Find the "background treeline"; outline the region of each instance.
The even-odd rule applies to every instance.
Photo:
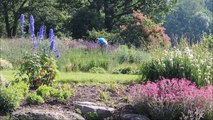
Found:
[[[26,37],[29,32],[29,26],[28,19],[31,14],[35,16],[35,31],[38,32],[40,26],[45,25],[47,36],[50,28],[54,28],[55,32],[58,37],[70,37],[79,39],[80,38],[88,39],[92,40],[97,37],[102,36],[108,38],[112,43],[119,42],[131,43],[135,41],[131,41],[126,42],[124,38],[132,37],[134,36],[129,36],[121,37],[121,35],[125,33],[125,36],[127,31],[123,32],[121,26],[126,25],[127,28],[130,23],[134,24],[133,10],[140,10],[144,16],[148,17],[153,23],[163,25],[166,29],[166,34],[173,40],[180,37],[184,36],[190,38],[191,42],[198,40],[201,36],[203,31],[208,34],[212,31],[213,27],[213,19],[212,14],[213,10],[212,6],[212,0],[184,0],[180,1],[176,0],[17,0],[0,0],[0,37],[9,37],[9,38],[21,36],[19,26],[19,19],[21,14],[25,14],[25,27],[24,29]]]

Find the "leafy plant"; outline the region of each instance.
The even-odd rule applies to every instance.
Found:
[[[107,92],[105,92],[101,90],[98,91],[100,95],[103,100],[103,101],[107,103],[110,99],[110,98]]]
[[[55,60],[51,57],[46,54],[35,54],[31,55],[26,55],[23,59],[23,63],[19,69],[19,73],[18,74],[21,78],[23,80],[29,83],[31,88],[37,88],[42,85],[44,84],[46,85],[50,85],[55,78],[57,74],[57,66]]]
[[[112,73],[115,74],[139,74],[140,73],[139,69],[136,68],[132,66],[122,66],[124,67],[119,67],[113,70]]]
[[[26,84],[22,83],[17,83],[13,85],[12,84],[7,87],[4,86],[0,87],[0,111],[3,112],[10,112],[17,108],[20,104],[21,100],[24,98],[24,94],[28,92],[28,86]]]
[[[44,85],[40,86],[36,91],[36,94],[40,96],[44,99],[44,101],[50,100],[50,98],[54,99],[59,102],[61,102],[66,99],[70,98],[71,94],[72,96],[72,91],[69,89],[64,87],[62,88],[63,87],[58,87],[58,89],[56,89],[56,88]]]
[[[37,95],[38,95],[45,99],[46,100],[50,98],[51,97],[51,93],[53,90],[53,88],[45,85],[43,85],[39,87],[36,91]]]
[[[162,56],[153,58],[152,60],[143,64],[141,69],[143,78],[147,80],[155,81],[156,80],[164,78],[186,78],[192,81],[197,83],[197,85],[202,86],[210,84],[212,84],[213,76],[213,68],[212,57],[211,53],[207,51],[205,52],[198,49],[194,50],[190,49],[187,47],[180,50],[181,49],[176,49],[168,51],[164,51]]]
[[[45,102],[43,98],[35,92],[33,93],[28,94],[26,98],[26,102],[29,104],[43,104]]]
[[[189,118],[198,120],[199,119],[203,118],[209,120],[210,116],[213,111],[213,107],[212,106],[213,100],[212,96],[213,86],[211,85],[199,88],[193,83],[189,80],[185,79],[178,79],[175,78],[171,79],[165,79],[155,82],[148,82],[144,84],[137,84],[131,87],[130,90],[130,96],[132,96],[132,102],[139,113],[144,114],[148,116],[152,119],[165,120],[171,120],[183,118]]]

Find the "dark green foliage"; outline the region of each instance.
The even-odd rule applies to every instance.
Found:
[[[39,104],[43,104],[44,103],[44,99],[40,96],[36,94],[36,92],[32,93],[31,93],[27,95],[26,102],[29,104],[37,104],[35,105]]]
[[[188,58],[186,57],[184,58],[176,58],[172,59],[172,62],[170,59],[166,59],[162,60],[159,62],[157,60],[153,60],[147,63],[144,63],[142,69],[142,74],[146,79],[147,80],[153,81],[165,78],[186,78],[191,80],[195,80],[195,77],[193,75],[193,69],[195,69],[191,64]],[[184,63],[182,62],[183,60],[184,62]]]
[[[94,29],[90,31],[88,31],[89,37],[88,35],[88,39],[89,39],[93,41],[97,41],[97,38],[101,37],[105,37],[103,38],[107,39],[108,43],[114,44],[117,43],[121,43],[122,41],[120,35],[119,37],[119,33],[115,32],[108,32],[105,30],[104,29],[100,31],[98,31]]]
[[[112,71],[113,74],[132,74],[137,75],[135,74],[140,74],[140,70],[134,67],[129,66],[125,66],[123,67],[117,68]]]
[[[94,29],[92,28],[99,30],[103,27],[102,19],[103,19],[101,15],[93,10],[91,10],[87,8],[83,8],[79,10],[78,9],[78,13],[77,11],[73,16],[73,17],[69,24],[70,28],[67,29],[70,29],[72,32],[72,36],[75,38],[82,38],[84,36],[88,36],[88,35],[87,31],[90,30]]]
[[[19,72],[18,74],[20,78],[18,78],[18,79],[26,81],[29,83],[31,88],[37,88],[40,86],[44,84],[46,85],[50,85],[53,81],[55,78],[57,74],[57,68],[55,60],[51,57],[50,57],[46,54],[35,54],[31,55],[26,55],[23,59],[23,64],[22,62],[20,69],[19,67]]]
[[[182,0],[177,6],[175,10],[168,15],[165,23],[164,24],[165,28],[166,26],[166,33],[175,40],[176,36],[177,37],[179,41],[182,36],[189,38],[192,45],[192,42],[196,43],[202,36],[202,33],[205,32],[209,34],[212,30],[213,32],[213,22],[212,11],[209,11],[206,7],[206,5],[212,5],[212,1],[211,3],[207,2],[205,4],[205,0],[186,0]]]
[[[25,14],[26,18],[32,13],[35,17],[35,32],[37,33],[41,25],[46,25],[46,33],[48,33],[48,29],[54,27],[57,36],[62,36],[71,35],[76,38],[88,36],[87,31],[93,29],[100,30],[105,29],[111,32],[116,29],[117,30],[122,23],[124,19],[128,18],[129,14],[131,14],[133,10],[138,9],[142,10],[146,15],[150,16],[157,21],[161,21],[165,14],[169,12],[171,8],[176,2],[178,0],[170,0],[169,2],[164,0],[157,0],[159,1],[151,0],[150,1],[144,0],[135,0],[133,1],[119,0],[108,1],[100,0],[42,0],[1,0],[0,5],[0,21],[2,21],[0,24],[0,36],[14,37],[18,34],[19,36],[19,19],[21,14]],[[26,19],[24,32],[28,35],[28,20]]]

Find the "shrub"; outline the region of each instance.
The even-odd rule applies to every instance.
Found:
[[[12,64],[8,61],[1,58],[0,59],[0,70],[7,69],[12,69],[13,68]]]
[[[143,78],[147,80],[155,81],[156,80],[164,78],[186,78],[192,80],[192,81],[197,83],[197,85],[201,86],[205,85],[212,84],[213,76],[213,69],[212,56],[210,52],[197,52],[192,50],[187,47],[182,50],[178,49],[167,51],[164,52],[164,55],[159,58],[154,58],[150,61],[143,64],[141,69]]]
[[[31,88],[37,88],[40,86],[44,84],[46,85],[50,85],[55,78],[57,74],[57,70],[56,61],[51,57],[44,53],[45,54],[39,54],[27,55],[23,58],[23,62],[20,68],[19,67],[19,71],[18,75],[20,76],[21,80],[27,81],[30,85]]]
[[[104,69],[100,67],[92,67],[89,71],[89,72],[94,73],[106,73],[105,69]]]
[[[16,108],[17,107],[18,107],[21,101],[24,97],[24,94],[28,92],[28,88],[26,84],[22,83],[17,83],[13,85],[10,85],[7,87],[4,86],[0,87],[0,111],[5,112],[10,112]]]
[[[115,74],[135,74],[135,75],[140,73],[139,69],[135,68],[137,67],[129,66],[125,66],[121,67],[114,69],[112,73]]]
[[[131,87],[130,92],[131,97],[132,95],[133,103],[135,107],[139,113],[144,114],[148,116],[152,119],[163,120],[174,120],[188,118],[197,120],[202,118],[210,120],[210,116],[213,111],[213,98],[212,96],[213,86],[206,86],[199,89],[195,84],[190,81],[186,79],[178,79],[175,78],[171,79],[164,79],[156,82],[156,83],[152,82],[148,82],[145,84],[138,84]]]
[[[96,42],[97,38],[105,36],[103,37],[107,39],[109,43],[116,43],[120,41],[122,39],[120,38],[118,33],[112,33],[108,32],[105,30],[104,29],[100,31],[97,31],[94,29],[90,31],[88,31],[89,36],[88,39],[93,40],[95,42]]]
[[[121,28],[121,32],[120,34],[122,38],[129,46],[133,45],[136,47],[142,47],[146,49],[149,47],[147,46],[158,47],[169,47],[170,45],[170,39],[165,32],[165,28],[163,28],[160,24],[156,24],[150,19],[145,16],[139,11],[134,11],[133,16],[134,19],[133,22],[128,25],[123,25]]]
[[[32,93],[28,94],[26,98],[26,102],[29,104],[43,104],[45,102],[43,98],[40,96],[35,93],[37,92]]]

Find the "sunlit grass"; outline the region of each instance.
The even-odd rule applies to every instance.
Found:
[[[128,83],[137,82],[139,78],[139,76],[137,75],[133,75],[115,74],[96,74],[92,73],[74,72],[60,72],[57,78],[56,77],[56,81],[60,82],[71,83],[85,83],[89,84],[96,83],[104,84],[111,83],[120,83],[124,84]],[[17,71],[13,70],[2,70],[4,71],[0,71],[0,75],[1,74],[8,80],[13,80],[15,79],[14,74]]]

